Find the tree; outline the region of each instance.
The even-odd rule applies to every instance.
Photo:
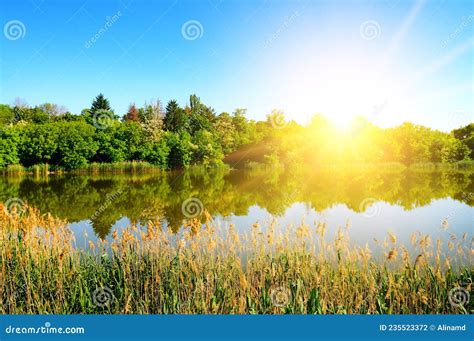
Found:
[[[450,139],[446,146],[442,149],[441,153],[443,162],[452,163],[460,161],[467,160],[470,153],[470,151],[468,147],[460,141],[456,139]]]
[[[109,102],[101,92],[94,100],[92,103],[90,110],[93,115],[99,110],[104,110],[111,111],[111,110]]]
[[[159,119],[159,120],[163,120],[163,116],[164,116],[161,102],[158,98],[154,101],[150,101],[152,102],[150,103],[145,102],[144,107],[139,109],[139,120],[142,124],[146,124],[150,122],[151,121]]]
[[[417,162],[424,162],[429,161],[429,145],[424,141],[425,131],[424,127],[415,125],[412,123],[406,122],[393,130],[393,138],[398,147],[398,160],[406,165]]]
[[[57,117],[58,116],[65,114],[67,111],[66,107],[52,103],[44,103],[39,106],[39,109],[44,112],[51,116]]]
[[[13,110],[12,110],[10,106],[4,104],[0,104],[0,126],[10,124],[14,122],[15,114]]]
[[[145,102],[144,108],[140,108],[138,116],[140,124],[145,134],[145,139],[148,141],[156,141],[160,140],[163,132],[164,120],[164,116],[161,103],[159,99],[155,100],[157,101],[153,101],[149,104]]]
[[[18,153],[19,135],[18,137],[17,131],[10,129],[0,129],[0,168],[3,168],[9,165],[14,164],[19,164],[20,160]]]
[[[235,138],[236,132],[234,125],[232,123],[232,119],[229,113],[223,112],[217,118],[214,124],[214,131],[224,154],[227,154],[235,150],[236,144]]]
[[[95,129],[84,122],[75,122],[67,123],[65,122],[58,125],[60,132],[57,145],[57,149],[59,164],[60,165],[67,169],[73,169],[82,167],[87,165],[95,154],[98,148],[98,144],[95,138]]]
[[[47,124],[30,124],[23,126],[15,127],[18,129],[19,133],[20,142],[18,146],[18,154],[20,159],[20,163],[25,166],[31,166],[37,164],[42,164],[47,163],[52,164],[56,164],[60,161],[57,152],[60,128],[63,127],[57,123],[49,123]]]
[[[470,151],[469,156],[472,159],[474,159],[474,123],[472,123],[458,129],[453,130],[453,133],[452,131],[454,137],[462,142],[468,147]]]
[[[192,149],[191,138],[188,132],[172,133],[168,132],[165,136],[166,142],[169,148],[168,163],[168,168],[172,169],[179,168],[185,168],[189,166],[191,162],[192,158]]]
[[[255,131],[255,127],[252,127],[253,123],[247,120],[245,116],[248,109],[241,108],[237,108],[233,113],[232,118],[232,124],[236,132],[235,139],[235,147],[237,147],[251,143],[252,139],[252,132]]]
[[[140,151],[140,159],[141,159],[157,166],[164,169],[168,168],[168,157],[170,149],[165,139],[161,139],[158,141],[148,141],[143,144],[140,148],[139,153]]]
[[[185,131],[188,129],[188,115],[184,111],[178,104],[176,100],[170,100],[167,105],[164,120],[164,129],[168,131],[177,133]]]
[[[193,94],[190,97],[190,106],[189,129],[190,133],[193,134],[197,133],[200,130],[211,130],[216,115],[213,109],[203,104],[197,96]]]
[[[102,162],[117,162],[139,160],[140,158],[140,149],[144,141],[143,131],[136,122],[127,122],[123,123],[115,122],[114,123],[104,128],[97,131],[98,150],[95,158]]]
[[[124,121],[132,121],[137,122],[138,120],[138,111],[134,103],[130,105],[126,115],[124,117]]]
[[[218,142],[215,135],[205,130],[199,130],[193,137],[192,141],[194,147],[193,158],[193,162],[201,164],[205,166],[213,166],[217,165],[222,164],[223,153],[221,147]]]
[[[51,120],[51,116],[47,113],[42,110],[38,107],[31,108],[27,107],[22,107],[16,106],[13,108],[14,118],[15,123],[22,121],[34,123],[38,124],[45,123],[49,122]]]

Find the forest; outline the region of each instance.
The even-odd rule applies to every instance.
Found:
[[[48,103],[33,107],[18,99],[13,105],[0,104],[0,168],[4,169],[18,165],[28,168],[37,165],[48,165],[49,169],[74,170],[93,164],[116,163],[142,161],[161,169],[187,168],[192,165],[202,165],[208,167],[222,165],[226,158],[234,163],[252,164],[257,163],[284,164],[307,163],[313,164],[358,163],[387,163],[394,162],[408,165],[420,163],[471,164],[474,157],[474,122],[447,133],[407,122],[396,127],[381,128],[362,118],[356,118],[348,129],[342,131],[322,115],[316,114],[308,125],[303,126],[293,121],[287,121],[283,112],[279,110],[272,111],[264,122],[246,119],[246,109],[236,109],[233,113],[223,112],[218,115],[213,108],[201,102],[199,96],[191,95],[187,104],[183,107],[175,100],[170,100],[164,107],[158,99],[139,107],[132,103],[126,113],[121,116],[115,113],[104,94],[99,94],[92,102],[91,106],[78,114],[71,113],[59,105]]]

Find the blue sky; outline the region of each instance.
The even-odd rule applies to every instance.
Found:
[[[408,120],[444,131],[474,121],[474,10],[472,1],[406,1],[402,0],[328,1],[197,0],[193,1],[83,0],[58,1],[22,0],[1,0],[0,17],[3,33],[0,38],[0,102],[11,104],[17,96],[24,99],[31,105],[52,102],[64,105],[73,113],[80,113],[100,91],[105,94],[118,115],[125,113],[130,101],[140,105],[157,97],[164,103],[175,98],[184,106],[190,94],[195,93],[218,112],[247,108],[247,117],[262,120],[273,109],[282,109],[288,117],[305,124],[314,113],[321,113],[344,126],[355,115],[363,115],[380,126],[392,126]]]

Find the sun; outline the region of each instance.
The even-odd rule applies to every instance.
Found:
[[[323,63],[325,67],[311,68],[297,82],[291,82],[292,86],[287,88],[287,93],[285,98],[288,102],[288,108],[285,112],[292,113],[296,119],[303,118],[298,121],[309,121],[314,113],[320,113],[340,129],[345,130],[349,128],[355,117],[364,117],[370,121],[378,121],[391,120],[395,117],[400,117],[400,113],[406,113],[408,103],[405,99],[402,74],[393,69],[387,70],[377,66],[375,61],[365,60],[360,59],[327,60]],[[302,70],[298,70],[299,75],[304,74]],[[399,112],[394,112],[395,107]],[[389,117],[392,113],[396,116]]]

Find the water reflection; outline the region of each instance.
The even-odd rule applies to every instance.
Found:
[[[232,171],[220,169],[211,170],[195,169],[189,171],[163,173],[148,175],[68,176],[51,176],[43,178],[0,178],[0,200],[5,201],[10,198],[19,198],[41,210],[72,222],[90,221],[94,231],[101,238],[107,237],[115,223],[126,217],[130,222],[145,224],[148,220],[162,219],[175,231],[179,230],[185,217],[182,211],[182,204],[186,199],[197,198],[202,202],[204,209],[214,216],[225,217],[245,217],[248,222],[258,218],[253,212],[255,207],[264,209],[272,215],[283,216],[288,209],[298,203],[303,203],[314,212],[330,211],[342,205],[357,216],[376,213],[381,220],[385,217],[374,205],[388,205],[398,207],[406,211],[429,205],[440,199],[451,199],[460,204],[474,205],[474,173],[461,172],[368,171],[328,170],[236,170]],[[300,208],[295,214],[302,213]]]

